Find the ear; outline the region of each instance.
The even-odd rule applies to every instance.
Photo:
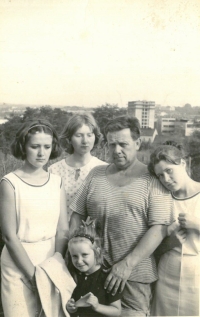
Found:
[[[99,255],[100,255],[100,251],[101,251],[99,247],[96,248],[98,249],[96,249]]]
[[[181,159],[181,164],[185,169],[186,167],[186,161],[183,159]]]
[[[141,138],[137,138],[139,139],[135,140],[136,148],[136,150],[139,150],[142,142]]]

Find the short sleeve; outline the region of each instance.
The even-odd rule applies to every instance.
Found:
[[[60,162],[62,161],[59,161],[55,163],[48,167],[48,172],[51,172],[49,173],[60,175],[59,171],[60,169]]]
[[[121,300],[122,296],[122,293],[117,292],[115,295],[110,294],[112,293],[107,293],[106,300],[107,298],[107,304],[110,304],[118,300]]]
[[[161,224],[162,225],[168,225],[172,223],[173,222],[175,218],[174,216],[173,199],[170,192],[163,186],[157,178],[153,177],[150,184],[148,202],[148,222],[149,226]]]
[[[94,173],[92,169],[88,175],[83,182],[69,207],[70,207],[71,211],[74,212],[75,212],[83,216],[86,216],[87,214],[87,198],[90,184]]]

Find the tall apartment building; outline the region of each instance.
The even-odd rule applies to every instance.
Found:
[[[137,117],[140,122],[141,126],[141,128],[154,128],[154,124],[155,108],[155,102],[153,101],[131,101],[129,102],[128,103],[128,113],[129,115]]]

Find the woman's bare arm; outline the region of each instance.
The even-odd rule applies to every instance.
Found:
[[[17,220],[15,202],[15,196],[14,191],[10,184],[3,180],[0,185],[0,219],[2,235],[3,239],[11,257],[16,265],[20,270],[24,276],[29,279],[32,279],[35,273],[35,268],[33,264],[29,258],[26,252],[17,236]]]

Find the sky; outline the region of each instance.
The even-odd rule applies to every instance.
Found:
[[[100,106],[106,103],[116,104],[120,107],[127,107],[128,101],[141,100],[153,101],[163,106],[182,106],[188,102],[193,106],[200,106],[200,0],[65,0],[0,0],[0,103],[33,105],[80,106],[91,107]]]

